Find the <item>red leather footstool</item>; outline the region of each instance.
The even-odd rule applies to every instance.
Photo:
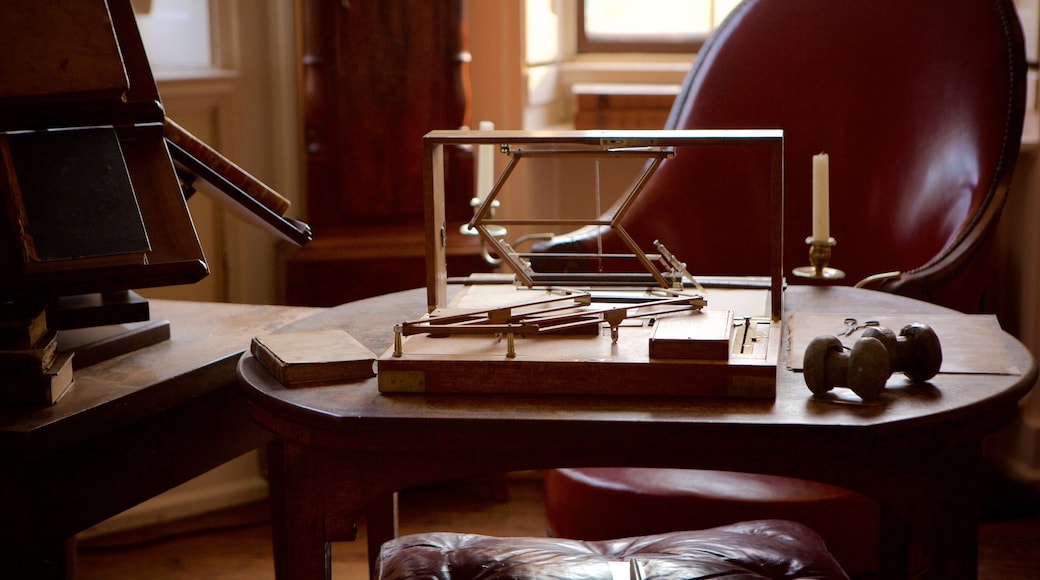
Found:
[[[739,521],[768,518],[797,521],[815,530],[847,573],[853,576],[879,570],[880,508],[876,502],[862,495],[839,487],[796,479],[720,471],[644,468],[569,468],[549,470],[545,473],[545,502],[548,520],[554,536],[590,540],[597,540],[712,527]]]
[[[416,534],[391,540],[382,546],[377,564],[378,580],[421,579],[454,580],[543,580],[548,578],[574,580],[614,580],[612,561],[625,573],[631,560],[636,561],[643,578],[658,580],[694,580],[700,578],[783,579],[848,579],[817,534],[808,528],[793,522],[773,520],[746,522],[700,531],[689,531],[604,541],[585,541],[549,538],[519,537],[500,537],[444,532]]]

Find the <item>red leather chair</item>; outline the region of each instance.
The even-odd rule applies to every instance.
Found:
[[[830,155],[831,233],[838,241],[831,264],[846,271],[848,285],[878,273],[898,271],[903,274],[879,288],[972,312],[978,308],[992,234],[1005,201],[1020,142],[1025,96],[1025,58],[1020,26],[1011,0],[885,0],[851,3],[808,0],[789,2],[747,0],[719,27],[700,52],[673,106],[665,129],[781,128],[785,134],[784,269],[809,264],[805,239],[811,232],[811,155],[824,151]],[[742,152],[697,150],[665,161],[626,215],[625,228],[649,253],[658,238],[696,274],[760,275],[769,273],[768,186],[761,172],[747,170],[769,162]],[[604,253],[627,251],[618,239],[589,228],[557,236],[537,249],[555,252],[594,252],[602,242]]]
[[[666,129],[781,128],[785,137],[784,271],[809,263],[805,238],[811,233],[811,156],[822,151],[830,155],[831,233],[837,240],[831,264],[846,271],[848,284],[877,273],[899,271],[899,277],[882,282],[878,288],[971,312],[979,307],[995,231],[1018,152],[1024,113],[1025,67],[1021,29],[1011,0],[873,0],[865,2],[745,0],[717,30],[698,55],[671,112]],[[865,573],[877,564],[878,505],[846,489],[772,476],[688,470],[590,469],[555,470],[546,474],[546,499],[550,525],[559,536],[592,539],[709,527],[725,521],[763,517],[799,520],[818,530],[849,574]],[[723,151],[684,155],[682,151],[660,167],[627,215],[625,227],[640,244],[659,239],[695,274],[768,274],[768,196],[759,176],[745,168],[768,162],[741,152]],[[615,239],[585,229],[555,237],[538,250],[563,252],[624,251]]]

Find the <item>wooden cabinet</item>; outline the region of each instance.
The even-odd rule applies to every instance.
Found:
[[[455,129],[468,124],[468,56],[465,45],[464,0],[297,0],[298,58],[306,182],[306,220],[313,228],[315,241],[285,259],[286,301],[293,305],[331,305],[387,292],[421,286],[426,282],[423,244],[422,136],[433,129]],[[451,232],[471,216],[472,154],[465,149],[449,151],[449,185],[446,203]],[[482,268],[477,238],[469,238],[449,261],[449,273],[468,273]]]

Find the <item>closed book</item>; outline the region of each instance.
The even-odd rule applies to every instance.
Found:
[[[50,367],[43,373],[34,375],[16,376],[0,375],[0,406],[48,406],[58,402],[68,391],[73,383],[73,367],[72,362],[73,352],[59,353]]]
[[[652,336],[649,341],[649,357],[655,359],[678,359],[727,361],[730,353],[730,342],[733,331],[733,317],[731,311],[712,310],[703,310],[682,315],[663,317],[656,320]]]
[[[55,359],[57,350],[57,332],[51,330],[31,348],[23,349],[0,349],[0,372],[12,377],[28,375],[38,375],[46,372],[52,365]]]
[[[251,353],[260,363],[286,387],[311,386],[353,381],[374,376],[375,354],[344,330],[334,329],[316,331],[274,334],[252,338]]]
[[[48,332],[46,304],[42,302],[38,303],[28,302],[0,302],[0,349],[8,350],[33,348]]]

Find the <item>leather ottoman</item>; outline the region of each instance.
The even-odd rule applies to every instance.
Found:
[[[692,580],[700,578],[757,579],[847,579],[846,575],[815,532],[803,525],[783,520],[761,520],[734,524],[717,528],[602,541],[585,541],[550,538],[518,537],[499,537],[443,532],[415,534],[388,541],[381,547],[376,576],[379,580],[415,579],[458,580],[525,580],[529,579],[612,580],[616,578],[640,578],[659,580]],[[639,575],[630,573],[631,560],[635,560]]]
[[[546,470],[544,484],[546,512],[552,533],[559,537],[595,540],[712,527],[739,521],[762,519],[780,519],[801,522],[818,533],[846,572],[852,576],[876,572],[879,566],[880,508],[874,500],[843,488],[816,482],[766,475],[718,471],[648,468],[573,468]]]

